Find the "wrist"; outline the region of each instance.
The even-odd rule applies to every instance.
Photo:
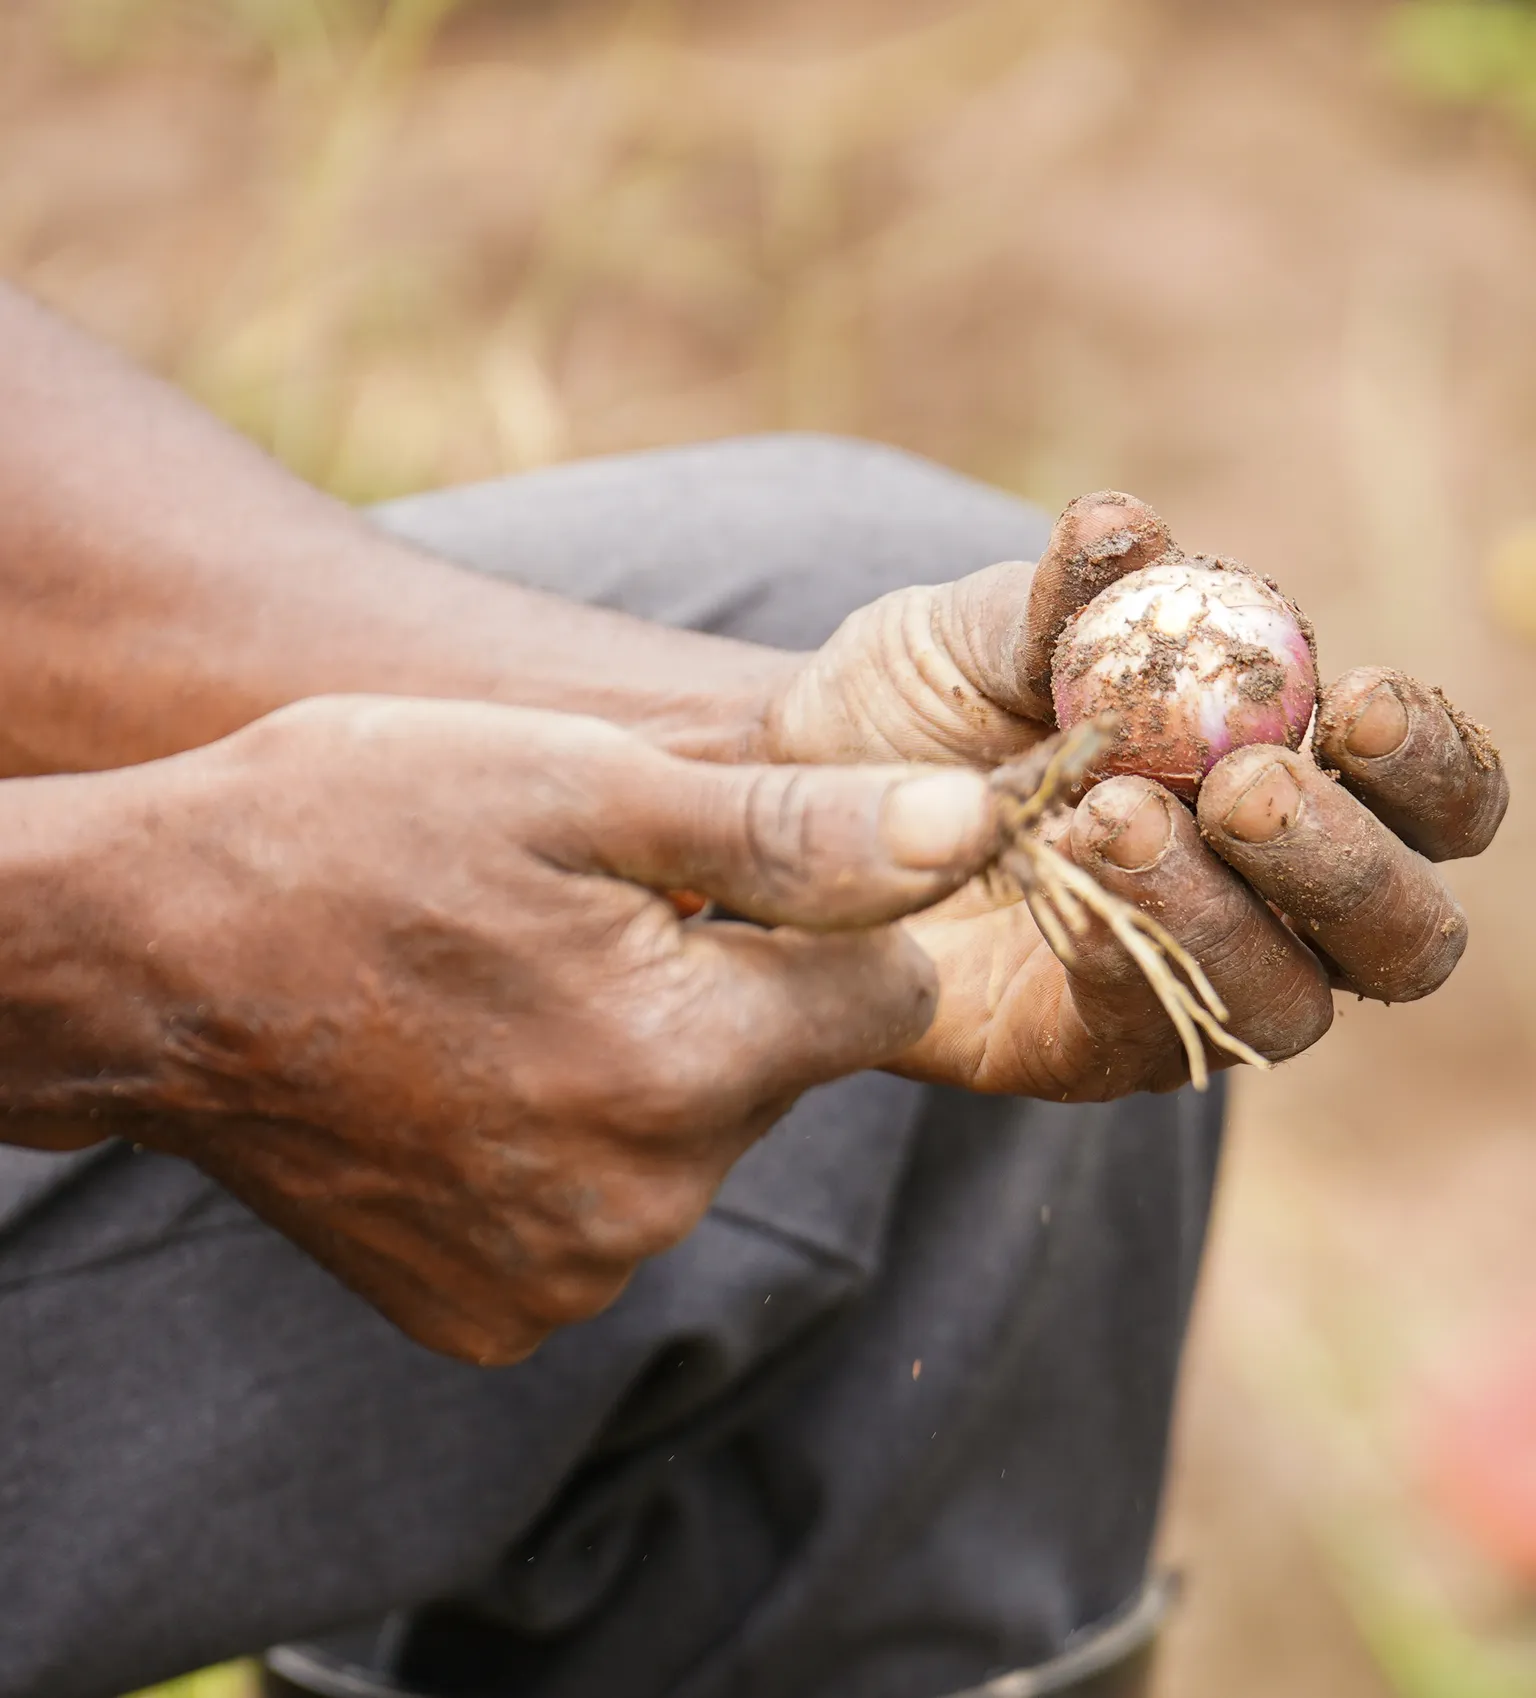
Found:
[[[143,829],[133,823],[137,774],[13,780],[0,785],[0,1141],[45,1148],[78,1148],[110,1135],[134,1115],[153,1067],[158,1026],[140,938],[131,916],[144,911],[146,894],[139,878]]]

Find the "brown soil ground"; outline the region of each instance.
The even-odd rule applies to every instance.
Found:
[[[419,53],[403,27],[359,80],[344,28],[334,49],[312,25],[350,9],[318,0],[12,0],[0,10],[0,266],[134,353],[194,386],[312,475],[359,496],[622,447],[792,425],[889,438],[1054,504],[1087,487],[1129,487],[1158,505],[1186,545],[1237,555],[1278,579],[1317,620],[1325,672],[1377,660],[1420,671],[1503,732],[1517,801],[1496,852],[1451,874],[1472,918],[1472,950],[1453,984],[1429,1006],[1348,1008],[1325,1046],[1269,1079],[1245,1078],[1187,1378],[1165,1543],[1192,1583],[1163,1665],[1159,1698],[1369,1698],[1394,1690],[1380,1668],[1420,1603],[1496,1633],[1516,1604],[1443,1530],[1420,1494],[1415,1450],[1424,1390],[1503,1315],[1536,1306],[1536,1102],[1531,1091],[1536,925],[1517,878],[1533,862],[1536,669],[1483,610],[1482,561],[1536,503],[1536,154],[1489,119],[1427,111],[1382,69],[1378,0],[773,0],[547,0],[464,9]]]

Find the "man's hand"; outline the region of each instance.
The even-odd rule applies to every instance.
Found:
[[[1466,945],[1465,917],[1429,862],[1479,853],[1491,841],[1507,805],[1507,779],[1487,738],[1426,686],[1395,672],[1364,668],[1347,674],[1323,694],[1312,757],[1260,746],[1232,753],[1206,779],[1196,816],[1152,781],[1121,777],[1095,787],[1052,839],[1109,890],[1157,917],[1201,962],[1231,1011],[1230,1030],[1273,1060],[1299,1053],[1329,1029],[1334,983],[1387,1002],[1423,997],[1446,979]],[[949,585],[902,590],[857,612],[775,697],[766,715],[769,751],[787,761],[918,760],[993,765],[1024,753],[1053,730],[1048,672],[1055,642],[1071,613],[1121,575],[1151,563],[1173,545],[1162,520],[1133,498],[1103,493],[1068,507],[1039,566],[1008,562]],[[935,1022],[898,1067],[928,1080],[1064,1100],[1090,1100],[1179,1085],[1188,1077],[1181,1047],[1152,990],[1105,930],[1091,932],[1070,972],[1046,948],[1026,910],[979,881],[909,925],[938,965],[942,996]]]
[[[36,1022],[53,1043],[5,1079],[6,1137],[45,1145],[119,1132],[196,1162],[422,1342],[481,1362],[516,1360],[553,1327],[589,1316],[614,1298],[638,1260],[679,1241],[699,1218],[729,1166],[808,1086],[894,1059],[922,1036],[936,1005],[932,962],[894,920],[955,890],[992,855],[997,830],[987,781],[973,772],[730,766],[681,760],[601,721],[534,711],[360,697],[306,701],[196,753],[98,777],[18,781],[3,792],[65,819],[70,849],[48,895],[47,937],[23,951],[29,977],[8,982],[9,1003],[68,1015]],[[662,893],[682,886],[777,928],[683,923]],[[73,898],[76,936],[59,931]]]

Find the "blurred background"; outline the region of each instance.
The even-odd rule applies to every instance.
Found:
[[[1163,1660],[1157,1698],[1528,1698],[1536,1689],[1536,923],[1521,871],[1536,861],[1536,12],[1520,0],[166,0],[4,0],[0,7],[0,270],[201,397],[304,475],[361,500],[596,453],[760,429],[845,430],[902,444],[1054,507],[1089,487],[1127,487],[1160,507],[1185,545],[1236,554],[1282,581],[1318,621],[1325,671],[1385,661],[1423,673],[1500,731],[1517,801],[1494,853],[1451,874],[1472,918],[1472,950],[1447,992],[1414,1008],[1350,1005],[1322,1050],[1238,1088],[1233,1136],[1187,1371],[1163,1545],[1190,1583]],[[237,1668],[179,1683],[178,1698],[238,1698],[249,1677]]]

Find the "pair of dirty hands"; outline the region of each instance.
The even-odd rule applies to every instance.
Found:
[[[806,1088],[869,1066],[984,1091],[1079,1102],[1177,1086],[1187,1077],[1179,1041],[1153,993],[1107,933],[1088,935],[1070,972],[1044,946],[1027,913],[983,878],[998,830],[985,769],[1025,752],[1051,732],[1048,678],[1053,641],[1077,604],[1170,546],[1158,517],[1126,497],[1096,496],[1067,510],[1040,565],[1003,564],[945,586],[907,589],[858,611],[816,655],[783,657],[739,765],[685,760],[597,719],[465,704],[340,697],[297,704],[209,748],[116,776],[144,791],[114,855],[139,993],[116,1004],[108,1048],[136,1059],[116,1072],[89,1127],[38,1117],[35,1143],[87,1142],[107,1127],[195,1160],[421,1342],[476,1361],[506,1362],[614,1299],[636,1264],[689,1232],[732,1164]],[[1243,1040],[1273,1059],[1297,1054],[1329,1028],[1334,984],[1391,1002],[1425,995],[1446,978],[1465,945],[1465,921],[1430,862],[1479,852],[1497,829],[1506,789],[1434,693],[1394,672],[1353,671],[1326,692],[1314,759],[1268,747],[1235,752],[1206,781],[1196,816],[1150,781],[1119,777],[1089,792],[1057,843],[1112,892],[1151,912],[1202,961]],[[758,923],[684,923],[665,893],[686,888]]]

